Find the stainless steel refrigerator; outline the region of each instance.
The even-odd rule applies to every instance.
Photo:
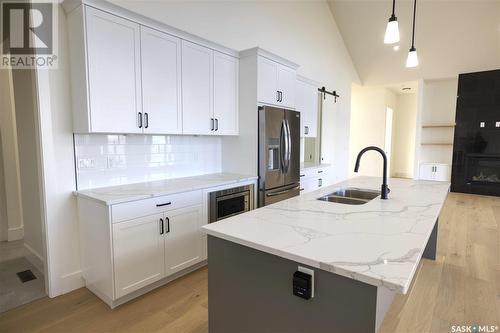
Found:
[[[295,111],[274,107],[265,106],[258,109],[259,129],[259,207],[267,205],[299,195],[300,187],[300,113]]]

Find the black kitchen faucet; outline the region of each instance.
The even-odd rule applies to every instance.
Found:
[[[387,157],[385,153],[381,148],[374,146],[370,146],[361,150],[358,155],[356,161],[354,172],[358,172],[361,158],[364,153],[368,151],[373,150],[378,152],[382,155],[383,159],[383,182],[381,188],[381,199],[388,199],[388,194],[390,191],[387,184]]]

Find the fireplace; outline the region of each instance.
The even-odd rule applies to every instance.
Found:
[[[488,185],[489,184],[498,186],[500,183],[500,156],[480,155],[470,154],[467,159],[466,181],[469,185],[473,183],[478,184]]]
[[[484,72],[459,74],[456,116],[456,124],[454,137],[451,191],[458,192],[500,196],[500,70],[493,70]]]

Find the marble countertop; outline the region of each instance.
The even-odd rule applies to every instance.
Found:
[[[315,200],[339,187],[353,187],[380,190],[381,178],[375,177],[358,177],[327,187],[217,222],[203,227],[207,234],[314,267],[328,271],[376,286],[383,286],[400,293],[407,292],[435,223],[449,190],[449,182],[420,181],[394,178],[389,179],[390,194],[388,200],[375,199],[363,205],[349,205]]]
[[[230,184],[257,179],[259,177],[229,173],[216,173],[197,176],[171,179],[124,185],[84,190],[74,192],[76,196],[81,196],[107,205],[111,205],[138,200],[178,193]]]
[[[324,163],[318,164],[320,163],[306,162],[301,162],[300,165],[300,170],[312,169],[323,168],[327,168],[331,166],[331,164]]]

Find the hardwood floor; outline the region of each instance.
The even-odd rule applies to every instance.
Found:
[[[451,332],[451,325],[488,325],[499,326],[500,312],[500,198],[450,193],[441,214],[438,235],[438,254],[436,262],[424,259],[408,294],[396,297],[380,329],[382,333],[395,332]],[[203,268],[187,276],[113,310],[84,288],[53,299],[45,298],[0,315],[0,332],[208,332],[207,313],[208,304],[207,285],[207,269]]]

